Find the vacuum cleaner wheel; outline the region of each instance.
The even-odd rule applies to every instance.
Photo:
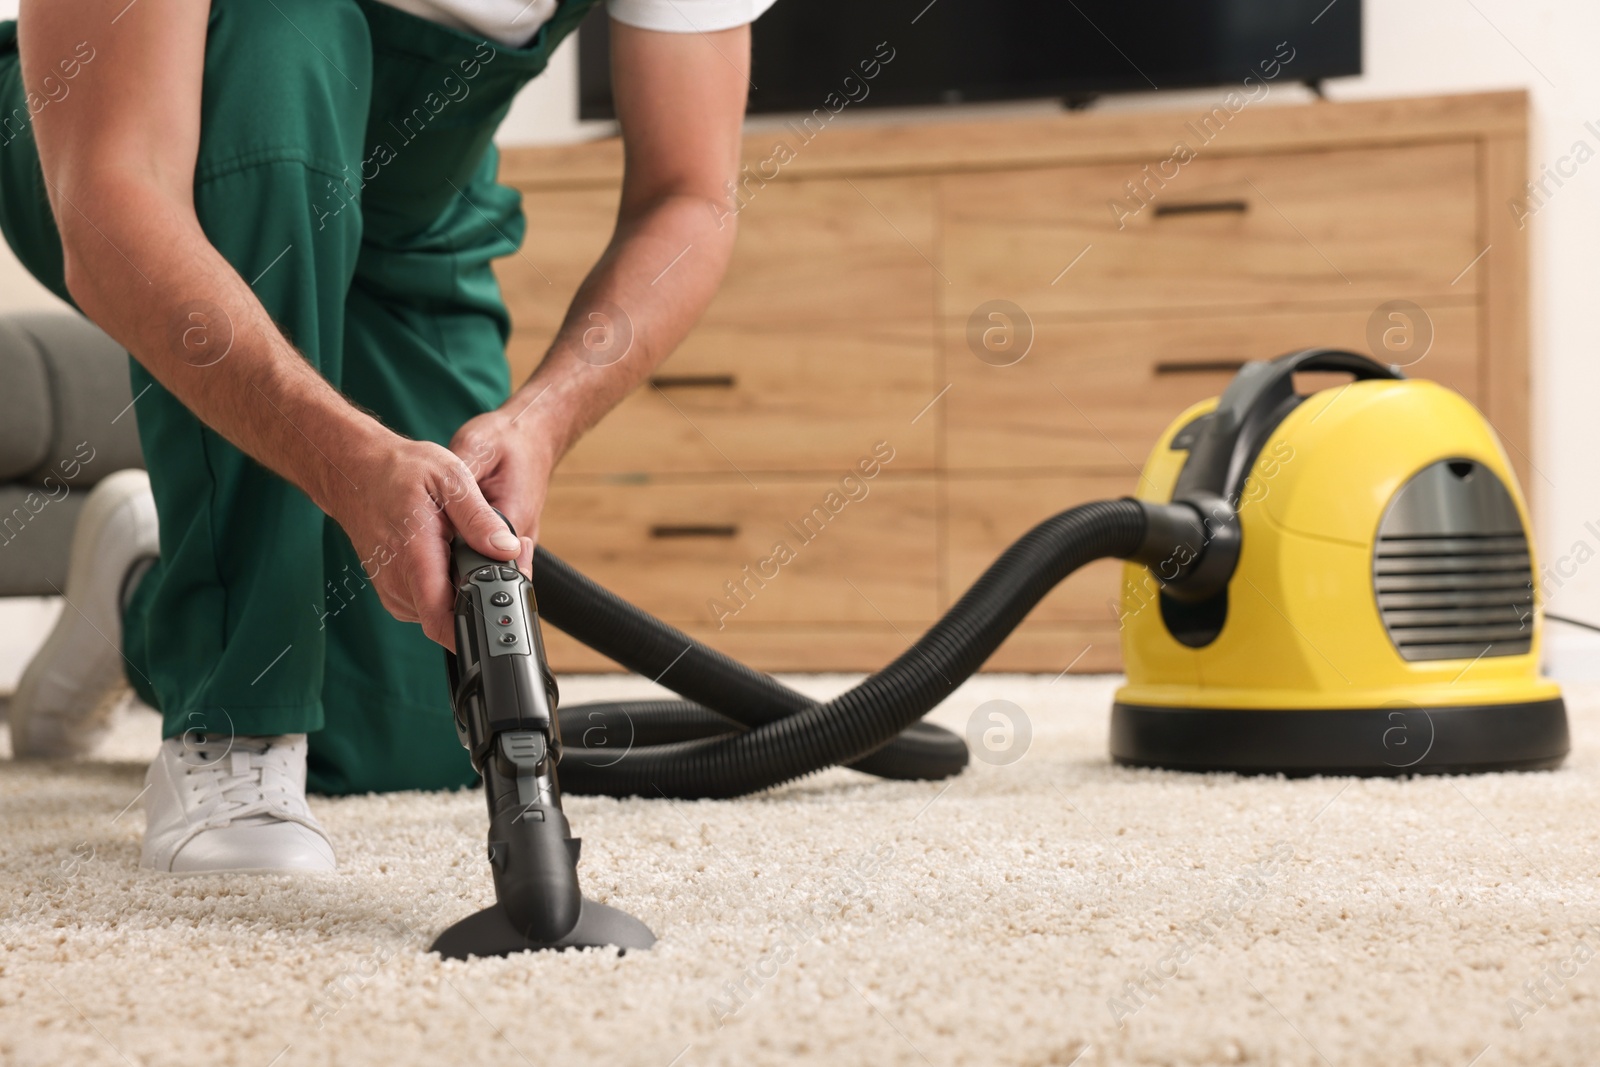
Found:
[[[1359,709],[1207,709],[1114,704],[1110,746],[1113,759],[1120,764],[1190,771],[1219,771],[1252,774],[1386,776],[1553,769],[1563,761],[1570,747],[1564,702],[1559,698],[1526,703],[1422,708],[1411,704]]]

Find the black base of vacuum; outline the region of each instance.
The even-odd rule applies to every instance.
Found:
[[[514,952],[616,947],[623,953],[630,949],[648,950],[656,941],[655,936],[644,923],[620,910],[584,897],[578,923],[566,936],[552,943],[533,942],[517,931],[502,908],[497,904],[469,916],[443,931],[429,949],[447,959],[506,956]]]
[[[1565,703],[1556,698],[1526,703],[1421,708],[1410,705],[1358,709],[1270,710],[1174,708],[1117,703],[1112,707],[1111,756],[1119,764],[1197,772],[1219,771],[1251,774],[1384,776],[1546,770],[1559,766],[1570,749]]]

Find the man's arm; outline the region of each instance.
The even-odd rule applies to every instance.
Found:
[[[349,403],[285,339],[246,283],[206,239],[194,210],[193,184],[200,133],[200,105],[208,0],[146,0],[124,11],[126,0],[23,0],[19,22],[24,82],[37,86],[60,57],[72,54],[85,24],[103,25],[117,15],[117,32],[97,41],[94,76],[81,79],[67,104],[40,110],[33,125],[51,205],[61,235],[68,289],[82,310],[121,344],[196,416],[241,449],[297,486],[345,529],[363,559],[380,545],[393,545],[395,558],[373,581],[386,607],[399,618],[420,621],[432,639],[453,647],[452,595],[447,576],[448,537],[457,528],[484,554],[508,559],[516,549],[493,543],[492,534],[505,532],[457,457],[438,447],[401,438]],[[228,358],[214,363],[208,347],[188,348],[184,304],[201,298],[221,310],[232,329]],[[398,543],[388,518],[410,514],[418,507],[437,521],[431,533]],[[355,489],[326,457],[337,456]]]
[[[619,213],[611,242],[576,294],[562,326],[538,368],[500,409],[466,423],[450,447],[465,458],[490,447],[498,462],[478,479],[488,497],[529,538],[521,562],[527,567],[552,468],[574,441],[643,381],[676,348],[712,299],[731,254],[736,229],[726,187],[738,169],[750,54],[749,26],[705,34],[644,31],[613,20],[611,24],[613,87],[625,148],[625,169]],[[631,344],[624,355],[613,349],[630,330]]]

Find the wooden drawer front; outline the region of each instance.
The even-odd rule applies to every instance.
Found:
[[[847,350],[884,331],[881,322],[927,321],[934,311],[934,283],[944,286],[926,256],[934,255],[933,178],[774,182],[746,196],[731,264],[716,296],[688,344],[702,342],[725,351],[738,331],[762,331],[767,339],[739,355],[746,361],[764,358],[772,345],[796,345],[797,358],[819,362],[821,340],[834,332]],[[507,351],[515,383],[524,380],[542,356],[565,314],[570,299],[609,241],[616,211],[618,192],[608,189],[525,192],[528,233],[522,252],[498,261],[497,272],[515,329]],[[722,326],[721,341],[702,336]]]
[[[926,320],[933,312],[934,282],[944,287],[927,256],[934,255],[934,178],[863,179],[776,182],[744,194],[745,208],[737,214],[738,236],[729,269],[702,324],[811,331],[821,323]],[[592,190],[529,191],[523,196],[529,231],[522,251],[499,261],[496,269],[516,329],[509,353],[516,381],[528,374],[561,323],[572,296],[608,243],[619,197],[615,189]],[[696,253],[691,245],[679,266]],[[667,255],[660,266],[667,270],[673,258]]]
[[[946,590],[952,604],[1002,552],[1038,522],[1078,504],[1130,495],[1136,488],[1136,475],[1130,471],[1116,474],[998,478],[951,477],[946,484]],[[1120,595],[1121,560],[1096,560],[1063,582],[1027,617],[1031,623],[1076,622],[1116,626],[1115,608]]]
[[[956,176],[943,179],[943,271],[952,284],[940,287],[943,314],[964,318],[985,301],[1006,298],[1035,315],[1051,312],[1097,312],[1221,305],[1250,307],[1326,298],[1369,300],[1373,305],[1392,298],[1474,291],[1483,272],[1474,270],[1450,284],[1483,248],[1477,238],[1476,146],[1461,142],[1230,158],[1201,156],[1185,165],[1121,231],[1109,205],[1127,197],[1124,182],[1141,177],[1143,162]]]
[[[936,381],[936,340],[927,318],[907,322],[821,323],[809,331],[703,325],[696,330],[646,385],[600,422],[564,459],[557,475],[625,472],[732,474],[741,469],[757,480],[763,471],[845,471],[884,439],[895,447],[894,471],[933,468],[936,417],[916,418],[943,385]]]
[[[773,182],[749,195],[737,219],[739,232],[729,269],[703,320],[707,325],[782,326],[809,330],[824,322],[895,320],[929,317],[934,311],[934,284],[944,287],[928,258],[934,255],[934,178],[866,179],[868,178]]]
[[[857,499],[847,501],[838,476],[760,482],[757,490],[738,477],[685,484],[556,484],[542,519],[541,539],[556,554],[628,600],[671,622],[726,629],[772,623],[927,623],[938,607],[934,485],[932,477],[897,477],[886,468],[873,479],[853,482]],[[827,514],[830,501],[838,511],[824,522],[817,513]],[[728,582],[741,589],[738,600],[729,595]]]
[[[953,470],[984,468],[1132,470],[1142,466],[1161,431],[1192,403],[1222,393],[1240,360],[1271,358],[1299,348],[1321,345],[1368,352],[1369,307],[1344,311],[1152,318],[1123,321],[1035,321],[1033,347],[1017,364],[997,367],[977,359],[968,348],[963,325],[948,324],[945,342],[946,380],[953,384],[944,399],[947,441],[946,464]],[[1427,355],[1404,369],[1411,376],[1433,378],[1479,402],[1477,311],[1475,306],[1423,300],[1434,338]],[[1324,384],[1341,380],[1328,375]]]

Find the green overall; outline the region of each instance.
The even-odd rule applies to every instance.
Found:
[[[506,49],[368,0],[214,0],[209,19],[194,201],[203,231],[312,365],[346,395],[404,436],[445,444],[465,421],[502,403],[511,390],[504,350],[510,324],[490,262],[517,249],[525,230],[519,194],[496,182],[498,156],[490,140],[517,90],[538,72],[595,0],[567,0],[525,49]],[[382,608],[345,533],[301,492],[207,429],[137,363],[130,363],[138,426],[160,520],[161,561],[139,585],[125,615],[124,653],[134,690],[164,715],[164,737],[194,729],[250,735],[309,732],[309,788],[329,794],[464,786],[475,777],[451,725],[442,652],[413,624],[397,622]],[[0,23],[0,230],[30,272],[64,300],[62,251],[47,202],[19,67],[14,23]],[[82,48],[76,80],[104,77]],[[89,49],[111,26],[82,30]],[[70,93],[46,107],[72,107]]]

